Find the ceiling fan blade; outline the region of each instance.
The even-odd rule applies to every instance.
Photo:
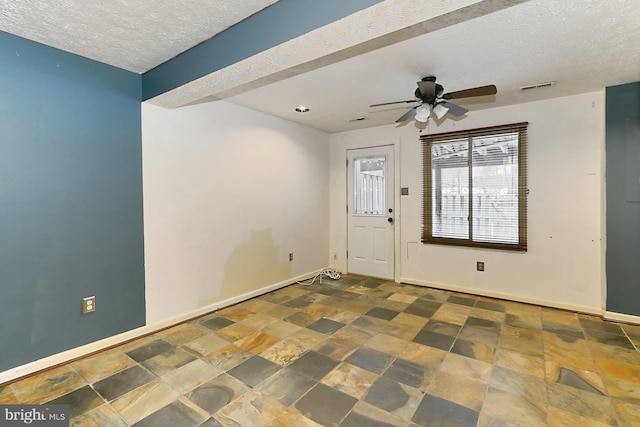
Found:
[[[396,123],[400,123],[403,122],[412,117],[415,116],[418,105],[410,110],[398,119],[397,118]]]
[[[421,93],[423,98],[428,98],[437,96],[436,95],[436,85],[435,81],[418,81],[417,84],[419,88],[420,93]]]
[[[368,107],[374,107],[390,105],[394,104],[407,103],[412,103],[419,102],[419,100],[413,99],[414,100],[398,101],[390,102],[374,104],[373,104]]]
[[[443,99],[454,99],[480,96],[493,95],[497,93],[497,89],[495,85],[488,85],[474,88],[447,93],[442,96]]]
[[[443,105],[443,106],[449,109],[449,111],[448,112],[455,116],[461,116],[467,113],[469,110],[460,106],[444,101],[439,103]]]

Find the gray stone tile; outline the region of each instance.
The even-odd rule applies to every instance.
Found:
[[[423,329],[433,332],[454,337],[456,337],[460,330],[461,326],[448,323],[444,322],[431,320],[427,323]]]
[[[603,321],[605,320],[595,318],[591,319],[579,317],[579,321],[582,327],[586,329],[592,329],[619,335],[624,335],[622,329],[619,324]]]
[[[472,427],[476,426],[479,416],[478,412],[438,397],[426,394],[415,413],[411,421],[423,426]]]
[[[547,332],[551,332],[560,335],[570,336],[576,338],[584,339],[585,338],[581,328],[579,327],[573,327],[569,325],[562,324],[546,321],[542,321],[542,329]]]
[[[401,359],[396,359],[383,374],[383,376],[415,388],[418,388],[423,385],[423,381],[425,374],[425,368],[417,363]]]
[[[608,345],[634,350],[635,348],[632,342],[625,336],[602,331],[593,329],[585,329],[586,340],[593,341]]]
[[[295,404],[295,408],[307,417],[324,426],[338,425],[345,417],[357,402],[355,398],[325,385],[320,383],[313,388]]]
[[[126,353],[132,359],[139,363],[156,356],[162,353],[173,350],[174,346],[163,340],[159,339],[150,343],[135,349]]]
[[[497,322],[479,318],[473,317],[469,317],[465,323],[465,327],[472,327],[486,330],[499,332],[502,326],[501,322]]]
[[[362,368],[379,374],[384,371],[392,360],[392,356],[373,350],[365,348],[360,348],[350,355],[345,361]]]
[[[69,405],[69,414],[70,418],[74,418],[83,414],[101,405],[106,402],[88,385],[46,403],[50,404],[64,404]]]
[[[292,363],[289,367],[291,369],[319,381],[320,380],[337,366],[339,362],[334,360],[327,356],[314,351],[309,351]]]
[[[346,326],[344,323],[335,321],[330,319],[322,318],[307,326],[307,328],[318,332],[330,335],[341,329],[342,327]]]
[[[594,387],[586,381],[575,372],[567,368],[560,368],[559,376],[558,377],[557,382],[561,384],[567,385],[573,387],[593,393],[603,396],[605,395],[602,392]]]
[[[309,377],[289,368],[285,368],[261,383],[254,389],[287,406],[291,405],[294,402],[313,387],[317,382]]]
[[[212,415],[248,390],[250,389],[238,380],[232,377],[224,374],[196,388],[187,395],[188,399]]]
[[[419,299],[410,304],[403,312],[408,314],[412,314],[428,318],[432,317],[439,308],[441,307],[442,303],[434,300],[423,298],[419,298]]]
[[[139,365],[131,367],[95,383],[93,387],[98,393],[108,401],[113,400],[155,379],[154,375]]]
[[[354,412],[351,412],[340,425],[340,427],[393,427],[395,425],[384,422],[375,420],[364,415],[359,414]]]
[[[378,307],[375,307],[367,312],[366,315],[369,316],[374,317],[385,320],[391,320],[396,317],[399,313],[396,311]]]
[[[175,401],[138,422],[132,426],[137,427],[198,427],[204,420],[202,415],[196,412],[191,408],[179,401]]]
[[[455,339],[454,337],[433,332],[423,329],[414,337],[413,342],[447,351],[449,351]]]
[[[456,304],[461,305],[473,307],[476,304],[477,300],[472,298],[468,298],[452,295],[447,300],[447,302]]]
[[[364,400],[364,401],[384,410],[388,412],[393,412],[405,406],[409,403],[411,397],[399,384],[399,383],[383,376],[382,376],[371,386]]]
[[[476,308],[480,308],[498,312],[506,312],[506,307],[502,303],[486,301],[482,300],[478,300],[475,305]]]
[[[201,322],[201,326],[202,325],[212,330],[217,330],[231,325],[235,323],[235,322],[229,319],[222,317],[214,317],[214,318]]]
[[[280,370],[281,366],[259,356],[255,356],[228,371],[228,374],[238,379],[247,385],[251,387],[255,386]]]

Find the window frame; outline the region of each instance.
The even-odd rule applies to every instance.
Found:
[[[448,132],[421,136],[421,140],[423,164],[423,197],[421,242],[427,244],[437,244],[479,248],[498,249],[516,251],[527,251],[527,202],[528,198],[527,175],[527,132],[528,122],[516,123],[468,130]],[[473,240],[473,166],[467,166],[470,178],[469,185],[469,234],[469,238],[438,237],[432,235],[433,223],[433,199],[432,166],[431,162],[432,152],[431,148],[433,144],[442,143],[466,138],[470,154],[473,138],[478,137],[505,134],[518,132],[518,243],[482,242]]]

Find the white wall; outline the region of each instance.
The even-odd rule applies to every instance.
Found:
[[[171,110],[143,103],[142,112],[146,291],[147,324],[164,320],[318,270],[326,265],[328,258],[329,213],[328,208],[328,134],[269,116],[223,101],[219,101]],[[295,253],[293,263],[288,260],[289,252]]]
[[[413,123],[398,127],[394,125],[331,135],[330,162],[330,203],[331,209],[330,254],[337,253],[336,267],[346,270],[346,186],[345,161],[347,149],[385,144],[395,144],[400,178],[396,188],[409,187],[410,194],[400,198],[400,221],[396,222],[397,240],[400,248],[397,279],[410,283],[430,285],[484,295],[496,296],[597,313],[604,307],[603,243],[604,91],[473,112],[459,122],[447,118],[439,127],[430,118],[428,132],[435,133],[528,121],[529,169],[528,249],[526,253],[420,244],[422,192],[420,133]],[[476,261],[485,261],[485,272],[476,272]]]

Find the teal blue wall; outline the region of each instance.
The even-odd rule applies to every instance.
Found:
[[[640,316],[640,82],[606,88],[606,245],[607,311]]]
[[[279,1],[233,26],[205,42],[201,43],[159,66],[143,74],[143,99],[146,100],[268,49],[380,2],[382,0],[279,0]]]
[[[145,320],[143,241],[141,144],[141,76],[0,32],[0,326],[0,371],[143,325]],[[81,298],[90,295],[97,297],[97,313],[85,316],[81,315]]]

